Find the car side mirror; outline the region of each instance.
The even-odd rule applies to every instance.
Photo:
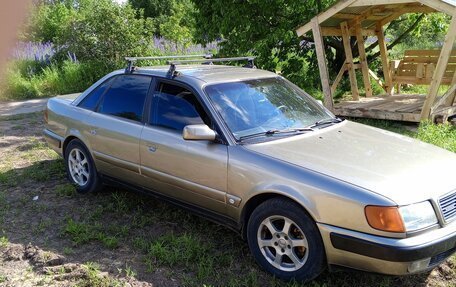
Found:
[[[197,125],[188,125],[184,127],[183,132],[183,139],[186,140],[203,140],[214,141],[216,138],[216,132],[204,124],[199,124]]]

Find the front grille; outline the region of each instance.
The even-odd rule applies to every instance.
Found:
[[[443,218],[447,222],[453,218],[456,214],[456,192],[439,199],[439,203]]]
[[[453,248],[437,255],[432,257],[430,261],[428,266],[430,267],[431,266],[436,265],[440,263],[446,259],[446,258],[450,256],[456,251],[456,247],[454,248]]]

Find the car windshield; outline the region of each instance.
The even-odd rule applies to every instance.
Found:
[[[279,77],[217,84],[207,86],[205,90],[209,97],[227,125],[237,140],[254,135],[259,135],[263,134],[268,135],[272,134],[276,131],[289,131],[301,129],[308,127],[322,120],[335,118],[334,116],[304,92],[286,80]]]

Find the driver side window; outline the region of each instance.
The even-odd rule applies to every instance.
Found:
[[[154,96],[152,106],[150,124],[153,125],[181,132],[186,125],[205,124],[211,126],[209,118],[195,96],[192,92],[182,87],[165,83],[159,83],[158,90]]]

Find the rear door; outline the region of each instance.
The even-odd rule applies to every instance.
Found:
[[[163,81],[157,83],[152,102],[149,120],[143,130],[140,143],[141,171],[150,184],[160,188],[161,192],[171,197],[221,213],[225,211],[225,201],[227,182],[227,146],[221,143],[208,141],[188,141],[183,139],[182,134],[184,126],[192,124],[206,124],[214,129],[213,123],[196,97],[187,87]]]
[[[103,95],[98,104],[96,111],[91,115],[90,119],[91,125],[88,136],[92,150],[98,169],[105,174],[130,182],[135,182],[139,176],[139,166],[140,162],[139,153],[139,145],[140,137],[143,127],[144,108],[151,83],[152,78],[148,76],[138,75],[120,75],[115,77],[110,87]]]

